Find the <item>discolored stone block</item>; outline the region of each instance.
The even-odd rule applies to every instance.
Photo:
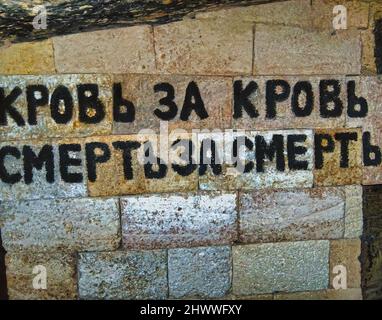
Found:
[[[251,74],[253,40],[252,23],[244,21],[216,20],[195,20],[187,19],[182,21],[155,27],[154,28],[157,68],[160,73],[181,74],[214,75]]]
[[[186,176],[182,176],[172,169],[172,164],[179,160],[179,153],[182,153],[180,146],[171,147],[173,143],[179,139],[189,139],[189,134],[177,134],[175,133],[168,136],[163,136],[152,134],[143,134],[123,136],[94,137],[86,139],[86,143],[101,142],[110,152],[110,159],[103,163],[97,164],[97,176],[95,181],[88,181],[88,190],[90,196],[114,196],[119,195],[164,192],[184,192],[197,190],[198,182],[197,171],[195,170]],[[123,153],[120,148],[115,148],[113,144],[118,142],[135,144],[135,147],[131,149],[131,162],[132,176],[125,177]],[[166,167],[163,175],[158,176],[150,174],[145,170],[145,162],[149,161],[148,156],[145,161],[145,151],[150,150],[150,155],[153,157],[150,168],[155,172],[159,172],[158,165],[158,161]],[[101,155],[104,154],[104,150],[96,147],[95,152]],[[146,146],[150,145],[151,149]]]
[[[223,297],[230,289],[231,285],[232,266],[231,263],[231,247],[211,247],[183,249],[170,249],[168,253],[169,273],[169,293],[171,297],[178,298],[188,298],[192,297],[209,298]]]
[[[372,30],[370,29],[366,29],[368,30],[361,31],[362,51],[362,74],[376,74],[377,70],[376,69],[376,65],[374,53],[375,51],[375,38]]]
[[[272,293],[278,291],[284,291],[288,292],[318,290],[326,289],[328,285],[329,269],[329,241],[323,240],[317,241],[309,241],[276,243],[236,246],[233,247],[233,293],[237,295],[249,295],[267,293]]]
[[[155,59],[152,28],[149,26],[136,26],[124,28],[115,28],[90,32],[62,36],[53,38],[57,71],[61,73],[151,73],[155,71]]]
[[[362,262],[362,289],[366,300],[380,300],[382,297],[382,263],[381,259],[382,253],[382,191],[382,185],[375,185],[371,186],[363,186],[363,207],[364,223],[363,234],[361,264]]]
[[[320,239],[337,239],[343,236],[344,228],[343,221],[345,209],[345,191],[339,188],[315,188],[310,189],[276,190],[256,191],[252,193],[241,193],[239,202],[240,222],[240,241],[247,243],[260,242],[267,242]]]
[[[55,68],[53,50],[53,45],[51,40],[43,40],[45,41],[13,44],[6,46],[0,47],[0,74],[47,74],[56,73]]]
[[[237,7],[227,8],[219,10],[196,13],[196,19],[221,19],[225,21],[246,21],[256,23],[284,25],[306,27],[310,27],[312,24],[311,11],[311,5],[309,0],[292,0],[290,1],[285,1],[266,4],[266,3],[253,6]]]
[[[335,266],[342,266],[346,268],[347,288],[360,288],[361,284],[361,267],[360,263],[361,247],[361,241],[358,239],[348,239],[344,240],[335,240],[331,241],[330,246],[330,284],[333,288],[333,282],[335,277],[341,273],[334,273]]]
[[[382,81],[377,77],[361,77],[349,78],[348,81],[355,81],[356,87],[356,95],[366,99],[368,107],[368,112],[366,117],[361,117],[355,118],[347,117],[347,127],[361,127],[363,134],[367,133],[370,134],[370,139],[369,144],[376,146],[381,150],[382,146],[382,110],[381,105],[382,97],[381,93],[382,87]],[[382,169],[381,165],[367,163],[365,155],[364,154],[363,176],[362,183],[365,185],[373,185],[382,183]],[[375,155],[366,153],[366,157],[371,157],[372,160],[376,159]],[[368,151],[365,147],[364,152]]]
[[[62,253],[58,252],[54,253],[28,252],[9,252],[6,256],[7,282],[9,299],[14,300],[39,300],[68,299],[72,300],[77,298],[77,283],[76,258],[75,254],[69,253]],[[42,279],[46,270],[46,289],[34,288],[34,284],[38,280],[33,280],[41,275]]]
[[[254,58],[254,75],[313,75],[324,74],[328,75],[333,74],[360,74],[361,68],[361,45],[359,32],[355,31],[349,31],[332,35],[326,32],[319,32],[295,27],[283,26],[275,26],[258,24],[255,29]]]
[[[17,87],[21,88],[22,93],[18,95],[15,101],[12,105],[19,113],[25,122],[25,126],[19,126],[12,117],[6,114],[8,124],[0,126],[0,140],[21,140],[34,138],[38,139],[60,137],[75,137],[111,133],[112,125],[112,78],[107,75],[73,75],[22,76],[0,76],[0,88],[4,88],[4,95],[7,96]],[[98,86],[98,98],[102,104],[105,115],[102,120],[95,123],[85,123],[79,121],[79,103],[77,86],[81,84],[93,84]],[[71,115],[65,123],[57,123],[53,118],[51,108],[52,96],[60,86],[64,86],[69,93],[73,104]],[[28,115],[27,87],[31,85],[43,85],[48,91],[48,103],[36,108],[36,124],[30,123],[30,119]],[[63,104],[62,99],[59,100],[58,113],[62,115],[66,114],[70,115],[69,103]],[[95,109],[88,106],[86,113],[91,118],[96,115]],[[35,98],[40,99],[43,95],[40,93],[35,93]],[[63,94],[61,91],[61,98]]]
[[[306,292],[281,293],[274,294],[274,300],[362,300],[362,293],[361,289],[351,288],[353,289],[339,290],[330,289],[328,290],[322,290]]]
[[[165,250],[156,250],[155,251],[101,252],[97,253],[93,252],[80,253],[79,260],[79,297],[83,299],[164,299],[168,297],[167,274],[167,255]]]
[[[183,194],[153,195],[121,198],[123,246],[130,249],[138,249],[199,246],[197,245],[227,244],[231,243],[237,238],[236,223],[236,196],[232,193],[202,193],[198,194]]]
[[[171,131],[177,129],[183,129],[187,130],[196,129],[202,129],[229,128],[231,124],[232,110],[231,102],[232,96],[232,79],[223,77],[201,77],[179,76],[175,75],[171,76],[165,76],[126,75],[115,77],[114,81],[121,84],[123,96],[134,104],[136,110],[134,122],[128,123],[114,122],[113,127],[113,133],[118,134],[127,134],[138,133],[144,130],[152,130],[155,134],[167,128]],[[159,102],[168,95],[169,87],[174,90],[174,101],[177,108],[177,113],[173,120],[163,120],[155,114],[155,110],[167,111],[169,107]],[[201,106],[201,110],[205,110],[206,114],[199,111],[192,110],[186,120],[181,120],[180,116],[184,107],[191,103],[192,104],[197,103],[198,107]]]
[[[347,22],[347,29],[353,28],[364,29],[368,28],[369,22],[369,3],[360,1],[346,0],[312,0],[312,10],[313,24],[314,28],[320,29],[324,29],[330,31],[334,31],[333,22],[334,18],[338,15],[333,13],[334,6],[342,5],[346,8]]]
[[[316,164],[314,172],[314,186],[321,186],[348,185],[357,184],[361,184],[362,178],[362,136],[361,129],[355,128],[351,129],[315,130],[315,150],[316,154],[315,159]],[[356,140],[349,140],[348,147],[343,149],[347,150],[347,158],[345,153],[341,154],[341,139],[344,137],[337,135],[348,134],[355,135],[349,138],[356,138]],[[323,146],[324,150],[327,148],[328,152],[323,152],[323,157],[322,168],[318,167],[319,163],[320,154],[318,145],[319,143]],[[331,149],[330,144],[335,148]],[[322,139],[321,143],[319,139]]]
[[[112,250],[118,247],[120,240],[120,225],[118,203],[118,199],[97,199],[81,198],[79,199],[41,200],[31,201],[4,202],[0,203],[0,223],[4,248],[8,251],[15,252],[19,250],[50,251],[61,250],[65,251],[82,250]]]
[[[358,238],[362,236],[363,228],[363,213],[362,186],[345,186],[346,197],[345,218],[345,233],[343,237],[353,239]]]

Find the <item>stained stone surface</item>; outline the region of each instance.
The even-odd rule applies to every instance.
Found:
[[[341,5],[346,8],[347,20],[347,27],[348,29],[352,28],[365,29],[369,26],[369,5],[368,1],[340,0],[312,0],[312,8],[313,16],[312,14],[314,28],[322,29],[330,31],[333,31],[333,17],[337,16],[333,12],[333,8],[336,6]]]
[[[268,3],[260,4],[255,6],[226,8],[214,11],[203,12],[195,14],[197,19],[223,19],[245,21],[256,23],[272,24],[305,27],[310,27],[312,24],[312,18],[311,14],[312,8],[309,0],[294,0],[290,1],[282,1],[274,3]]]
[[[278,293],[274,295],[274,300],[363,300],[361,288],[355,289],[357,288],[350,288],[345,290],[336,290],[334,289],[305,292],[283,293]]]
[[[199,20],[186,19],[180,22],[154,27],[154,31],[158,72],[162,73],[179,74],[218,75],[247,74],[251,74],[253,40],[252,23],[244,21],[214,20],[203,19]]]
[[[73,299],[77,299],[77,280],[76,255],[72,253],[62,253],[58,252],[52,253],[44,253],[26,251],[22,252],[10,252],[6,255],[7,281],[9,299],[14,300],[31,300]],[[42,276],[45,271],[47,276],[46,289],[37,289],[33,288],[33,283],[35,277]]]
[[[139,196],[122,198],[121,202],[122,214],[122,224],[123,246],[130,249],[145,248],[184,247],[215,244],[230,244],[237,238],[236,221],[236,195],[232,193],[220,193],[183,194],[172,194]]]
[[[316,135],[329,135],[332,139],[334,146],[334,150],[331,152],[323,152],[323,168],[315,168],[314,173],[314,182],[315,186],[353,185],[357,184],[361,184],[362,178],[362,133],[360,128],[354,128],[350,129],[315,130]],[[341,155],[341,144],[339,140],[335,139],[335,135],[342,133],[355,133],[358,139],[356,140],[349,141],[348,150],[348,157],[346,166],[341,167],[341,163],[344,158]],[[322,145],[325,147],[328,143],[327,139],[323,139]]]
[[[82,299],[166,299],[168,294],[167,279],[167,255],[165,250],[157,250],[155,251],[132,251],[124,252],[120,251],[108,252],[101,252],[97,253],[93,252],[80,253],[79,260],[79,297]]]
[[[248,295],[270,293],[281,291],[293,292],[298,291],[309,291],[326,289],[329,282],[329,241],[325,240],[309,241],[277,243],[233,246],[233,294]]]
[[[358,32],[349,30],[348,32],[332,35],[328,32],[319,32],[296,27],[263,25],[259,24],[255,28],[254,61],[254,75],[307,75],[354,74],[352,75],[360,74],[361,68],[361,47],[360,36]]]
[[[344,238],[356,239],[362,237],[363,227],[363,201],[362,197],[363,193],[362,186],[345,186],[346,198],[345,221],[345,231]]]
[[[194,297],[207,298],[215,298],[224,296],[227,293],[231,286],[232,265],[231,264],[231,247],[208,247],[184,249],[170,249],[168,254],[169,268],[169,293],[171,297],[178,298]]]
[[[339,265],[344,266],[346,270],[347,288],[360,288],[361,284],[361,266],[360,262],[361,248],[361,241],[358,239],[346,239],[342,240],[335,240],[331,241],[330,248],[330,268],[331,272],[330,277],[330,283],[333,287],[333,279],[337,274],[333,273],[334,267]]]
[[[48,74],[55,73],[55,68],[53,50],[53,45],[51,40],[44,40],[46,41],[24,43],[0,46],[0,74]]]
[[[150,73],[155,72],[155,57],[152,30],[150,26],[135,26],[137,27],[110,29],[85,33],[81,33],[53,38],[55,53],[55,62],[57,66],[57,71],[61,73]]]
[[[256,191],[252,193],[241,193],[239,210],[240,214],[240,240],[247,243],[321,239],[334,239],[343,237],[344,227],[343,222],[345,210],[345,192],[339,188],[315,188],[313,189],[275,190]]]
[[[99,142],[107,145],[111,153],[110,159],[106,162],[97,165],[97,177],[96,181],[89,181],[88,186],[89,196],[120,196],[132,194],[153,193],[178,192],[190,192],[197,191],[198,181],[197,170],[184,177],[180,175],[172,169],[171,164],[174,162],[166,160],[164,156],[167,155],[168,159],[178,160],[176,149],[171,152],[167,152],[165,147],[161,147],[161,143],[170,147],[175,140],[180,139],[189,139],[188,134],[172,134],[162,139],[159,135],[151,134],[139,134],[135,135],[118,135],[98,137],[90,137],[86,139],[86,143]],[[150,143],[153,151],[152,155],[160,158],[167,167],[166,175],[162,178],[155,178],[146,175],[144,165],[145,143]],[[136,142],[140,144],[138,148],[131,151],[131,157],[132,177],[126,179],[124,174],[123,159],[123,153],[119,150],[114,148],[113,143],[117,142],[128,143]],[[157,164],[152,164],[152,170],[157,171]],[[99,149],[99,154],[103,154],[103,151]],[[161,150],[165,150],[162,158]]]
[[[362,268],[362,287],[365,299],[372,300],[380,300],[382,297],[382,263],[381,259],[382,253],[382,201],[382,185],[378,185],[374,186],[363,186],[363,204],[364,226],[361,254]]]

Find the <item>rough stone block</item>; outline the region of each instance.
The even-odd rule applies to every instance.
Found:
[[[31,300],[77,299],[77,283],[76,258],[75,254],[67,253],[42,253],[30,252],[9,252],[6,256],[7,283],[9,299],[14,300]],[[33,287],[34,279],[39,276],[42,276],[46,269],[46,289],[36,289]],[[40,268],[45,266],[45,270]]]
[[[375,57],[374,53],[375,47],[375,40],[373,31],[370,29],[362,31],[361,30],[362,52],[362,74],[376,74],[377,70],[376,69]]]
[[[324,29],[334,31],[333,24],[333,19],[337,15],[333,13],[333,8],[338,5],[341,5],[345,7],[347,12],[347,29],[353,28],[364,29],[368,28],[369,20],[369,3],[364,2],[360,1],[346,0],[312,0],[312,10],[313,24],[314,28],[320,29]]]
[[[382,225],[382,185],[377,185],[373,186],[363,186],[363,210],[364,220],[363,237],[368,241],[362,241],[362,256],[361,260],[362,264],[362,286],[365,299],[370,300],[381,300],[382,296]]]
[[[252,23],[244,21],[214,20],[196,20],[186,19],[186,20],[165,25],[154,27],[156,54],[158,71],[162,73],[181,74],[214,75],[251,74],[253,39]]]
[[[282,293],[278,293],[274,295],[274,300],[362,300],[362,292],[360,288],[356,289],[352,288],[354,289],[338,290],[331,289],[327,290],[322,290],[306,292]]]
[[[358,77],[350,78],[349,76],[348,81],[355,81],[357,90],[355,95],[365,98],[368,104],[368,112],[367,117],[361,117],[355,118],[347,117],[347,127],[361,127],[363,133],[368,132],[370,133],[370,144],[382,148],[382,108],[381,106],[382,96],[381,92],[382,88],[382,81],[376,77]],[[382,184],[382,169],[381,165],[376,166],[364,165],[363,168],[363,176],[362,183],[366,185]]]
[[[358,238],[362,236],[363,228],[363,211],[362,186],[345,186],[346,197],[345,220],[345,233],[344,237],[352,239]]]
[[[46,41],[13,44],[6,46],[0,47],[0,74],[48,74],[55,73],[55,70],[52,40],[44,40]]]
[[[314,186],[329,186],[344,185],[361,184],[362,178],[362,134],[361,129],[357,128],[352,129],[343,129],[321,130],[315,130],[316,140],[318,135],[330,135],[334,146],[334,150],[330,152],[323,152],[323,164],[322,168],[315,167],[314,174]],[[355,133],[358,139],[356,140],[349,141],[348,150],[348,159],[347,159],[341,155],[341,141],[335,138],[335,134],[340,134],[342,133]],[[321,143],[324,147],[329,145],[326,136],[323,136],[323,140]],[[317,145],[315,150],[317,153]],[[317,155],[316,157],[316,163],[317,161]]]
[[[334,273],[333,271],[335,266],[339,266],[340,265],[346,267],[347,288],[360,288],[361,284],[361,267],[359,258],[361,254],[361,241],[358,239],[347,239],[345,240],[335,240],[331,241],[330,248],[330,284],[333,288],[333,279],[340,273]]]
[[[169,293],[171,297],[178,298],[194,297],[207,298],[211,298],[222,297],[230,290],[231,284],[232,267],[231,262],[231,247],[213,247],[182,249],[170,249],[168,253],[169,273]]]
[[[345,112],[338,117],[324,118],[320,113],[320,80],[334,79],[339,81],[341,91],[339,97],[345,103],[347,99],[346,90],[346,82],[344,76],[339,75],[327,77],[307,76],[282,76],[278,75],[277,78],[268,76],[248,77],[239,77],[234,79],[234,81],[241,81],[243,89],[247,87],[252,80],[258,85],[258,89],[249,96],[249,100],[258,112],[258,116],[251,118],[249,114],[243,109],[241,118],[236,118],[232,117],[232,126],[234,129],[247,130],[252,130],[256,127],[256,130],[283,129],[327,128],[340,127],[344,127],[346,118]],[[292,98],[296,84],[305,81],[311,84],[313,96],[313,106],[311,114],[303,117],[299,117],[293,112],[292,105]],[[276,116],[273,118],[267,118],[266,90],[267,82],[274,79],[286,81],[290,88],[290,93],[287,99],[284,101],[277,102],[276,109]],[[306,96],[303,92],[299,97],[300,108],[306,107]],[[279,90],[283,90],[281,86]]]
[[[75,137],[111,133],[112,127],[112,78],[107,75],[73,75],[22,76],[0,76],[0,88],[3,88],[5,96],[8,96],[15,87],[19,87],[22,91],[22,94],[18,96],[12,105],[20,114],[25,122],[25,126],[18,126],[16,122],[7,114],[8,125],[0,126],[0,140],[21,140],[35,138],[37,139],[59,137]],[[85,123],[79,121],[78,93],[77,88],[78,84],[94,84],[98,85],[98,97],[104,106],[105,116],[102,121],[93,124]],[[73,109],[72,116],[67,123],[57,124],[52,118],[50,105],[52,100],[52,96],[58,86],[65,86],[69,91],[71,95],[73,103]],[[37,106],[36,119],[36,125],[29,124],[26,91],[28,85],[45,85],[49,93],[48,103],[42,106]],[[59,110],[60,113],[66,111],[65,107],[61,102]],[[94,112],[94,108],[88,108],[87,111],[90,117]]]
[[[288,292],[317,290],[326,289],[329,282],[329,241],[320,240],[318,241],[309,241],[266,244],[235,246],[233,248],[233,293],[237,295],[249,295],[267,293],[272,293],[278,291],[284,291]]]
[[[89,196],[111,196],[132,194],[164,192],[181,192],[196,191],[198,184],[198,178],[196,170],[187,176],[183,177],[173,170],[170,164],[173,160],[177,161],[179,159],[177,151],[182,152],[180,147],[168,152],[164,151],[164,156],[161,158],[161,150],[166,150],[166,147],[161,148],[161,136],[152,134],[141,134],[137,135],[98,137],[85,139],[88,144],[95,141],[106,144],[111,152],[111,156],[108,161],[97,165],[97,178],[94,182],[88,181]],[[166,175],[162,178],[158,179],[146,175],[144,167],[144,153],[145,143],[150,143],[155,157],[160,157],[163,162],[167,167]],[[123,159],[123,154],[121,150],[114,149],[113,143],[118,142],[136,142],[140,143],[139,149],[132,150],[131,155],[132,178],[126,179],[124,174]],[[188,139],[188,134],[171,134],[164,137],[163,146],[171,146],[173,142],[179,139]],[[153,165],[152,170],[158,171],[157,165]],[[98,149],[100,154],[104,154],[102,150],[97,148],[96,153]],[[163,157],[167,155],[169,162]]]
[[[313,183],[313,135],[311,130],[281,130],[279,131],[257,131],[245,132],[206,133],[198,134],[198,149],[201,149],[202,141],[211,139],[215,141],[216,149],[216,158],[220,159],[223,164],[221,174],[215,175],[209,166],[205,174],[200,176],[199,181],[199,188],[202,190],[248,190],[270,188],[297,188],[312,187]],[[255,146],[255,136],[263,136],[268,145],[275,135],[282,135],[284,140],[284,151],[285,171],[277,170],[275,157],[272,162],[266,157],[264,161],[264,172],[257,172],[256,163],[256,147],[251,151],[246,151],[240,162],[247,161],[253,161],[254,165],[252,170],[245,173],[236,169],[233,164],[231,155],[233,142],[236,137],[246,136]],[[298,156],[299,160],[308,162],[307,170],[292,170],[288,167],[287,154],[287,136],[292,134],[306,135],[306,141],[295,144],[306,148],[305,154]]]
[[[254,62],[254,75],[307,75],[360,74],[361,68],[361,46],[360,35],[358,31],[349,31],[332,35],[327,32],[320,32],[294,27],[264,25],[260,24],[255,27]]]
[[[120,28],[81,33],[57,37],[53,38],[57,71],[61,73],[151,73],[155,71],[155,59],[152,28],[149,26],[133,26],[135,27]]]
[[[80,253],[79,262],[79,297],[82,299],[164,299],[168,297],[167,274],[167,255],[165,250],[157,250],[156,251],[104,252],[97,253],[93,252]]]
[[[245,21],[259,23],[269,24],[288,25],[293,26],[308,27],[312,25],[311,10],[310,0],[292,0],[266,4],[259,4],[251,6],[228,8],[215,11],[196,13],[196,19],[224,19],[224,21],[231,21],[234,19],[238,21]]]
[[[146,248],[183,247],[202,245],[221,244],[230,244],[237,238],[236,223],[236,195],[232,193],[201,193],[194,194],[153,195],[121,198],[122,215],[123,245],[127,248]]]
[[[269,242],[302,240],[335,239],[342,237],[344,230],[343,221],[345,209],[345,192],[339,188],[315,188],[313,189],[275,190],[256,191],[252,193],[241,193],[239,201],[240,223],[240,241],[248,243],[255,242]]]
[[[48,199],[61,198],[84,197],[87,195],[85,161],[83,152],[71,152],[71,158],[81,159],[82,166],[76,167],[69,167],[69,173],[81,173],[83,176],[83,181],[78,183],[66,183],[60,174],[59,145],[74,143],[72,139],[65,139],[61,140],[49,140],[43,141],[39,140],[35,140],[20,142],[8,142],[0,143],[0,149],[6,146],[16,147],[21,155],[25,145],[30,146],[37,156],[45,145],[51,145],[52,149],[54,168],[54,182],[50,184],[47,180],[47,168],[45,165],[41,170],[33,169],[33,174],[32,183],[28,184],[25,181],[25,173],[22,155],[20,159],[10,156],[5,157],[4,164],[7,171],[12,174],[17,173],[21,173],[21,180],[13,184],[0,180],[0,201],[14,201],[27,200]],[[80,143],[83,150],[83,145],[81,139],[75,142]]]
[[[232,101],[232,79],[221,77],[190,77],[182,76],[126,75],[122,76],[116,76],[114,82],[121,83],[123,96],[132,102],[136,108],[135,119],[134,123],[124,123],[114,122],[113,127],[113,133],[118,134],[128,134],[137,133],[144,129],[149,129],[158,134],[162,124],[163,129],[167,124],[170,131],[179,128],[187,130],[194,129],[202,129],[229,128],[231,124],[232,112],[231,99]],[[177,115],[173,120],[167,121],[162,120],[153,113],[157,108],[162,111],[166,111],[168,107],[160,104],[160,100],[167,95],[166,91],[161,91],[155,92],[156,85],[167,83],[173,87],[175,96],[174,101],[178,109]],[[199,92],[203,102],[203,106],[209,116],[203,119],[193,110],[187,121],[181,121],[180,115],[183,108],[187,93],[195,95]],[[196,84],[198,91],[193,91],[195,87],[192,82]],[[190,102],[195,102],[192,98]]]
[[[112,250],[118,247],[120,240],[120,219],[117,199],[96,199],[82,198],[78,199],[44,200],[28,201],[2,202],[0,206],[0,224],[4,249],[8,251],[27,250],[44,251],[67,250],[71,251],[76,250]]]

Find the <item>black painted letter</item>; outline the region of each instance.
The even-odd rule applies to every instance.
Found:
[[[24,174],[24,180],[26,184],[31,184],[33,181],[33,169],[41,170],[45,164],[46,175],[46,179],[48,183],[54,183],[54,160],[53,147],[50,145],[44,145],[37,156],[33,150],[31,146],[23,146]]]
[[[99,98],[98,99],[99,93],[99,89],[97,84],[82,84],[77,86],[78,97],[79,107],[79,120],[84,123],[91,124],[99,123],[104,119],[105,115],[105,108],[103,104]],[[90,112],[90,110],[95,112]]]

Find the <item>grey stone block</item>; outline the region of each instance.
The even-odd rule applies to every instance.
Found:
[[[167,277],[167,256],[165,250],[153,250],[155,251],[106,252],[98,253],[94,252],[88,253],[81,253],[79,260],[79,295],[81,299],[166,299],[168,294]]]
[[[310,241],[275,243],[253,245],[233,246],[233,293],[239,295],[247,295],[278,292],[315,291],[328,288],[329,280],[329,241],[324,240]]]
[[[179,298],[192,297],[209,298],[222,297],[227,294],[231,286],[232,265],[231,267],[231,248],[227,246],[221,247],[204,247],[184,249],[170,249],[168,258],[169,260],[169,288],[171,297]]]

